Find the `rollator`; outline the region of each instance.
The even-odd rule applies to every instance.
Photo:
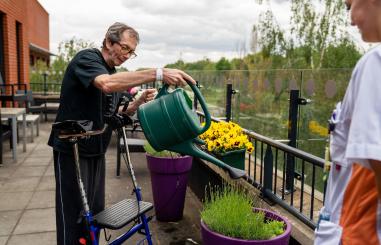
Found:
[[[125,199],[107,208],[94,216],[89,208],[86,192],[82,181],[80,167],[78,147],[78,141],[93,136],[102,134],[108,128],[106,123],[104,128],[99,130],[92,130],[92,122],[87,120],[81,120],[77,121],[71,120],[53,123],[53,130],[58,131],[59,138],[72,143],[76,169],[77,180],[80,193],[83,210],[82,218],[85,220],[86,229],[88,234],[84,234],[80,240],[80,244],[84,244],[99,245],[98,235],[103,228],[107,244],[114,245],[122,244],[133,235],[136,233],[144,234],[144,238],[136,244],[141,244],[147,241],[147,244],[152,245],[151,235],[148,223],[152,218],[147,216],[146,213],[154,208],[152,203],[142,201],[141,188],[138,186],[131,161],[127,141],[125,124],[116,129],[123,137],[125,149],[123,157],[125,161],[133,183],[133,191],[135,195],[135,199]],[[129,230],[110,242],[112,236],[107,236],[106,229],[114,230],[118,230],[132,223],[134,223]],[[128,98],[124,96],[120,99],[114,116],[122,117],[116,113],[118,108],[123,101],[124,103],[123,111],[127,109],[128,102]],[[124,122],[131,122],[131,119],[124,115]]]

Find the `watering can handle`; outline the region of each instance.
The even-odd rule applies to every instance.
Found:
[[[210,126],[211,122],[211,117],[209,112],[207,108],[205,100],[201,94],[200,90],[197,87],[197,86],[186,80],[186,81],[191,88],[199,102],[203,110],[205,118],[205,123],[203,127],[203,128],[200,129],[200,134],[204,133]],[[164,95],[169,94],[168,90],[169,86],[168,84],[165,84],[160,90],[156,97],[157,98],[158,98]]]

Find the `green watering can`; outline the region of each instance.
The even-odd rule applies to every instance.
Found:
[[[228,171],[231,178],[236,179],[245,176],[245,172],[230,166],[198,148],[195,144],[205,144],[198,136],[204,132],[210,127],[211,121],[211,117],[206,105],[205,101],[198,88],[194,85],[188,82],[196,97],[200,103],[205,115],[205,125],[201,126],[196,112],[192,110],[192,101],[182,88],[178,88],[171,92],[168,91],[169,85],[164,85],[155,98],[155,99],[140,106],[138,110],[138,117],[145,136],[154,149],[158,151],[164,150],[168,150],[182,154],[189,155],[204,159]]]

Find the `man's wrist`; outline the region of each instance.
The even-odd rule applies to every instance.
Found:
[[[156,71],[156,82],[160,82],[163,81],[163,69],[161,68],[157,68]]]

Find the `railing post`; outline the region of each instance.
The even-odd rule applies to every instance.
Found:
[[[289,142],[288,145],[292,147],[296,147],[297,131],[298,106],[299,106],[298,102],[299,98],[299,90],[291,90],[290,92],[289,113],[288,138]],[[287,155],[286,176],[286,180],[285,193],[287,194],[294,190],[294,181],[295,163],[295,159],[292,155],[288,154]]]
[[[296,148],[297,136],[297,127],[298,115],[299,105],[305,105],[311,102],[311,99],[299,98],[299,90],[291,90],[290,93],[289,115],[288,128],[288,138],[289,142],[288,145],[292,147]],[[292,191],[294,191],[295,163],[295,157],[287,153],[286,178],[285,194],[289,194]]]
[[[266,198],[266,191],[271,192],[272,192],[273,172],[273,155],[270,144],[269,146],[268,144],[267,146],[264,159],[264,166],[263,183],[262,194],[263,198]]]
[[[47,77],[48,73],[46,70],[43,74],[44,89],[44,95],[47,95],[48,88],[47,87]]]
[[[227,84],[226,95],[226,102],[225,121],[229,122],[231,120],[232,110],[232,95],[236,93],[237,91],[233,89],[232,84],[230,83]]]

